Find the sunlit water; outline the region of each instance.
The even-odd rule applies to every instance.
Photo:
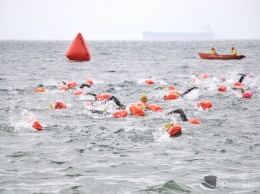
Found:
[[[71,62],[64,56],[71,41],[0,41],[0,91],[1,95],[0,114],[0,137],[1,141],[0,154],[1,159],[0,178],[0,193],[210,193],[252,193],[260,190],[260,158],[259,83],[260,41],[237,41],[161,42],[125,41],[102,41],[88,42],[93,58],[88,62]],[[111,102],[106,105],[94,102],[93,97],[84,95],[76,96],[72,90],[62,92],[57,90],[61,81],[76,81],[79,85],[85,82],[87,78],[93,78],[94,84],[90,91],[96,93],[109,93],[115,96],[126,105],[137,102],[142,92],[148,96],[149,102],[160,105],[165,111],[158,113],[147,111],[145,117],[134,117],[129,115],[125,118],[116,119],[109,115],[91,114],[82,104],[87,101],[91,101],[102,108],[106,106],[112,113],[116,106]],[[215,60],[203,60],[198,57],[197,52],[208,52],[214,46],[219,53],[230,53],[232,45],[236,47],[239,54],[245,55],[246,59],[225,61]],[[173,85],[181,92],[194,86],[200,87],[181,99],[172,101],[164,101],[162,97],[169,92],[168,88],[156,91],[155,87]],[[243,99],[240,92],[232,90],[232,84],[240,79],[238,73],[252,74],[256,77],[247,76],[244,81],[245,89],[253,92],[252,99]],[[173,122],[181,124],[184,133],[179,137],[171,139],[163,130],[164,122]],[[177,113],[167,117],[165,113],[178,108],[183,109],[189,118],[194,117],[201,121],[201,125],[194,125],[182,121]],[[219,188],[209,189],[201,185],[207,175],[217,175]],[[197,103],[205,99],[212,101],[213,109],[206,111],[197,109]],[[58,110],[48,108],[48,104],[52,104],[60,100],[66,102],[68,109]],[[211,76],[207,79],[201,79],[194,83],[192,73],[200,75],[207,73]],[[41,132],[31,127],[35,118],[45,127]],[[35,93],[34,88],[39,84],[47,86],[46,93]],[[222,84],[227,85],[228,91],[224,93],[218,92],[217,87]],[[153,79],[155,85],[145,85],[145,79]],[[227,80],[221,84],[219,77]]]

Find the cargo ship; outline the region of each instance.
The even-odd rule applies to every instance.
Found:
[[[200,32],[161,32],[143,31],[142,34],[143,36],[143,40],[147,40],[164,41],[185,40],[213,40],[215,35],[209,27],[208,25],[200,28]]]

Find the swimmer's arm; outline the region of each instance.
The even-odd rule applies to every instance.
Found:
[[[84,84],[84,83],[79,87],[82,89],[86,86],[89,88],[92,86],[88,84]]]
[[[245,92],[243,88],[232,88],[235,90],[239,90],[243,93],[242,94]]]

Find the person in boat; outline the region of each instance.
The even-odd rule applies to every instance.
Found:
[[[217,55],[217,53],[215,49],[216,48],[212,48],[211,53],[213,55]]]
[[[237,51],[234,47],[230,48],[232,49],[232,55],[237,55]]]
[[[236,90],[240,90],[242,93],[242,98],[251,98],[253,94],[251,91],[246,91],[242,88],[235,88],[235,87],[232,89]]]

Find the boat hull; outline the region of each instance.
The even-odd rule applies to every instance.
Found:
[[[216,55],[205,53],[198,53],[198,55],[199,55],[201,59],[217,60],[240,60],[246,57],[243,55]]]

